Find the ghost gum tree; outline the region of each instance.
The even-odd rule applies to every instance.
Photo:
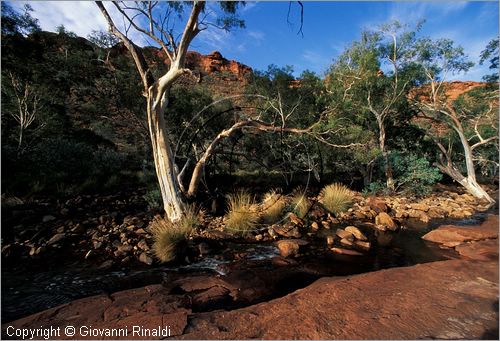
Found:
[[[378,146],[383,162],[387,188],[391,190],[395,189],[387,142],[387,131],[390,121],[396,121],[400,115],[407,111],[407,94],[416,81],[413,65],[413,49],[416,34],[423,23],[417,23],[415,30],[411,30],[408,26],[396,21],[380,26],[377,30],[363,31],[361,40],[353,43],[342,53],[332,66],[328,75],[330,95],[336,93],[337,101],[341,103],[341,111],[350,111],[357,115],[374,117],[378,135]],[[373,166],[374,159],[368,162],[368,168]],[[370,178],[371,169],[368,169],[366,178]]]
[[[134,2],[133,4],[124,2],[114,2],[108,3],[120,16],[120,21],[125,23],[125,29],[119,29],[108,10],[101,1],[96,1],[97,6],[108,23],[109,31],[122,42],[131,55],[141,79],[146,100],[147,118],[155,167],[163,202],[164,209],[168,219],[174,222],[180,219],[184,210],[184,201],[179,186],[176,167],[169,134],[165,118],[166,113],[168,117],[169,93],[173,84],[184,74],[189,74],[190,70],[185,67],[186,54],[191,43],[198,34],[210,26],[226,30],[236,26],[243,26],[243,22],[235,14],[238,6],[238,2],[219,2],[220,11],[216,12],[212,8],[208,9],[204,1],[196,1],[188,5],[183,2]],[[133,42],[128,33],[131,28],[137,31],[158,45],[168,58],[170,62],[169,70],[163,74],[156,76],[148,64],[139,47]],[[189,15],[180,34],[175,29],[174,25],[184,11],[188,11]]]
[[[414,98],[420,112],[420,116],[434,123],[424,127],[426,131],[438,148],[438,168],[464,187],[475,197],[493,203],[495,202],[490,196],[479,184],[476,177],[476,164],[480,159],[476,155],[480,148],[492,143],[498,143],[498,88],[490,92],[486,89],[476,89],[474,94],[472,90],[454,101],[446,95],[447,82],[449,75],[469,70],[474,64],[467,59],[461,46],[455,46],[454,42],[448,39],[433,40],[429,38],[421,38],[415,45],[416,58],[427,79],[427,84],[419,89]],[[445,124],[450,130],[450,134],[443,135],[436,132],[436,124]],[[459,143],[463,151],[463,156],[453,150],[452,140],[454,136],[458,137]]]

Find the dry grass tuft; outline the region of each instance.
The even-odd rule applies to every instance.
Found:
[[[291,199],[292,210],[298,217],[302,219],[306,216],[313,204],[311,200],[307,196],[306,191],[302,187],[298,187],[292,192]]]
[[[179,244],[185,241],[189,236],[195,227],[199,225],[198,210],[194,205],[187,205],[184,215],[178,222],[174,223],[162,217],[155,217],[152,222],[150,229],[152,233],[154,242],[153,245],[153,251],[156,257],[163,263],[175,260],[178,254]]]
[[[335,214],[338,214],[345,211],[352,205],[354,196],[351,190],[345,186],[338,183],[334,183],[324,187],[320,193],[321,201],[324,207],[331,212]]]
[[[261,218],[264,223],[269,224],[273,224],[279,221],[282,217],[286,206],[288,202],[288,198],[284,195],[278,190],[271,190],[264,195],[261,205]]]
[[[229,231],[244,236],[249,234],[256,229],[259,218],[258,210],[258,206],[255,204],[254,199],[248,192],[242,190],[228,196],[228,211],[225,218],[225,228]]]

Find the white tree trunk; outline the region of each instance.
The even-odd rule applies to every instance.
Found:
[[[178,185],[175,164],[175,160],[169,141],[164,118],[163,113],[158,111],[153,104],[154,99],[150,97],[148,100],[148,123],[152,145],[152,149],[156,172],[163,201],[164,209],[168,218],[173,222],[178,221],[182,216],[184,209],[184,204],[181,192]]]

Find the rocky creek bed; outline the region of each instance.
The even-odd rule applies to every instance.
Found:
[[[416,202],[402,198],[357,198],[352,210],[334,218],[317,208],[312,209],[307,219],[264,228],[250,239],[236,239],[221,230],[223,222],[220,218],[208,219],[204,228],[191,240],[187,258],[183,263],[164,266],[154,263],[151,256],[148,223],[152,216],[141,212],[140,195],[127,202],[119,196],[110,196],[108,202],[95,203],[96,198],[88,197],[79,202],[81,210],[76,209],[77,214],[52,214],[50,219],[46,218],[48,210],[32,208],[31,216],[17,213],[19,219],[41,220],[31,232],[38,238],[26,238],[24,242],[14,233],[10,243],[3,243],[2,292],[2,323],[59,305],[65,311],[77,305],[83,318],[86,302],[108,297],[115,303],[120,291],[130,289],[132,294],[161,292],[171,314],[184,316],[180,321],[192,320],[192,314],[208,314],[219,310],[234,311],[261,304],[281,297],[285,299],[298,289],[304,288],[323,277],[334,279],[384,269],[452,259],[459,261],[462,257],[483,255],[482,261],[491,262],[491,253],[498,249],[497,236],[481,235],[478,240],[489,239],[480,243],[491,243],[476,250],[468,244],[475,238],[436,243],[422,240],[423,235],[441,225],[451,224],[475,226],[486,220],[491,225],[490,217],[485,206],[470,199],[467,194],[444,191],[439,195]],[[434,208],[446,211],[445,207],[451,208],[445,219],[421,218]],[[218,337],[238,338],[242,335],[221,333]],[[61,232],[66,235],[52,244],[48,242]],[[56,209],[71,210],[71,200]],[[355,245],[359,241],[372,244],[368,249]],[[47,315],[40,313],[34,321],[45,321]],[[101,246],[95,247],[96,237],[102,237]],[[113,203],[120,207],[114,212],[108,208]],[[86,210],[85,200],[95,210]],[[11,213],[6,222],[16,221]],[[462,217],[452,212],[462,210]],[[203,338],[202,334],[195,334],[193,338]],[[12,228],[22,229],[19,223]],[[423,212],[406,214],[412,210]],[[139,243],[146,244],[144,248],[138,247]],[[358,232],[367,238],[364,242]],[[144,289],[132,289],[150,285]]]

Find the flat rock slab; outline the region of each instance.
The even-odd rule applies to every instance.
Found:
[[[488,240],[462,244],[454,248],[461,256],[472,259],[481,260],[493,260],[498,259],[499,255],[499,246],[498,239],[492,239]]]
[[[423,338],[462,339],[498,338],[498,260],[482,261],[458,259],[385,270],[346,277],[325,277],[306,287],[281,298],[231,311],[221,310],[195,313],[183,307],[182,296],[172,297],[167,289],[159,285],[124,291],[109,296],[103,295],[82,299],[3,325],[1,330],[5,339],[6,328],[10,325],[20,328],[38,328],[42,326],[64,327],[70,325],[78,328],[83,325],[95,328],[127,328],[131,330],[134,325],[153,329],[159,326],[169,326],[173,338],[196,339],[417,339]],[[127,337],[110,337],[114,339],[136,339],[129,333]],[[86,338],[77,334],[76,339]],[[103,339],[99,335],[91,339]]]
[[[472,339],[489,338],[498,339],[498,262],[486,262],[463,260],[449,260],[401,268],[396,268],[342,278],[322,278],[311,285],[279,299],[232,311],[221,311],[191,315],[189,324],[181,338],[188,339],[386,339]]]
[[[458,245],[464,242],[498,238],[499,224],[498,215],[489,215],[485,221],[481,225],[475,226],[466,226],[444,225],[426,234],[422,237],[424,240],[452,246]]]

